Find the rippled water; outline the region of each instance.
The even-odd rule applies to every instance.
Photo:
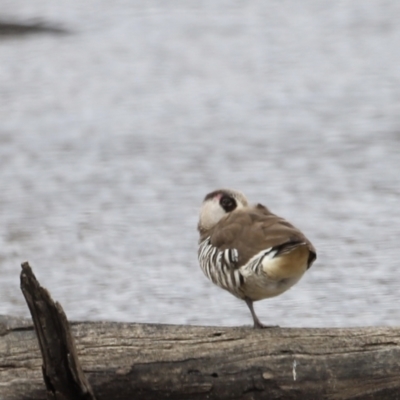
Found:
[[[241,189],[252,201],[263,203],[301,228],[318,249],[318,260],[298,285],[279,297],[255,304],[262,322],[290,326],[399,325],[400,187],[400,3],[392,1],[250,1],[242,2],[206,1],[198,4],[180,1],[164,2],[124,1],[106,2],[2,0],[2,17],[26,21],[37,17],[71,30],[69,35],[33,35],[0,38],[0,314],[28,315],[19,286],[20,263],[28,259],[41,283],[60,301],[70,319],[103,319],[144,322],[235,325],[252,323],[246,305],[212,284],[202,274],[197,263],[197,213],[204,194],[220,186]]]

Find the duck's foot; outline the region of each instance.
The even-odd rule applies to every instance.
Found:
[[[258,319],[256,323],[256,321],[254,321],[254,326],[253,324],[254,329],[264,329],[279,328],[279,326],[277,325],[268,325],[262,324]]]
[[[255,313],[253,305],[253,301],[249,298],[247,296],[244,300],[249,308],[254,322],[254,329],[264,329],[275,328],[279,328],[279,326],[275,326],[267,325],[262,324]]]

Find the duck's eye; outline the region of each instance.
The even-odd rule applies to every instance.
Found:
[[[230,212],[234,210],[235,209],[237,205],[235,199],[226,195],[225,195],[221,197],[220,202],[221,207],[227,212]]]

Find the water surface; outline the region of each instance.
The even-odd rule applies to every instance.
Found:
[[[240,2],[208,1],[190,5],[182,1],[162,2],[38,1],[2,1],[2,15],[24,21],[39,18],[70,30],[70,35],[31,35],[0,38],[0,314],[28,315],[19,286],[20,263],[28,259],[40,281],[63,306],[70,319],[226,325],[250,324],[252,320],[245,304],[208,282],[197,265],[197,209],[206,193],[222,186],[240,189],[254,202],[261,202],[302,229],[318,250],[318,259],[299,284],[281,296],[255,304],[261,321],[286,326],[399,325],[400,149],[400,7],[396,2],[368,1],[252,1]]]

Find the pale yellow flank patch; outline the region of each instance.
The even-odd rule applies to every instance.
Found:
[[[307,269],[307,264],[308,260],[309,252],[307,245],[303,245],[294,249],[289,253],[276,257],[272,259],[265,258],[262,263],[263,267],[263,271],[272,279],[279,280],[298,277],[304,274]]]

